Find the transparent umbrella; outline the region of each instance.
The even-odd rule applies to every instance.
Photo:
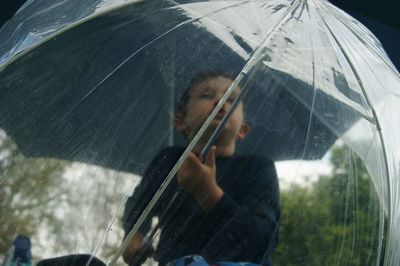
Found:
[[[360,24],[328,3],[321,1],[88,1],[81,5],[68,0],[49,5],[44,1],[28,2],[1,31],[0,39],[6,40],[1,47],[0,125],[14,140],[22,152],[29,156],[59,158],[99,165],[121,171],[128,171],[143,175],[153,158],[166,146],[187,145],[185,150],[125,239],[124,244],[113,253],[112,265],[144,221],[148,219],[182,163],[238,85],[244,93],[246,119],[252,128],[248,136],[237,144],[236,153],[240,155],[258,154],[275,161],[293,159],[308,160],[321,158],[338,138],[362,159],[371,178],[373,193],[379,200],[379,223],[375,226],[379,232],[373,240],[377,243],[368,247],[375,252],[370,261],[394,264],[398,263],[399,233],[396,208],[399,170],[399,133],[397,113],[399,74],[388,60],[378,41]],[[173,126],[174,108],[192,77],[201,72],[219,70],[234,77],[234,81],[191,141],[187,144]],[[341,244],[332,244],[332,249],[347,249],[343,236]],[[335,258],[336,263],[347,264],[340,252]]]

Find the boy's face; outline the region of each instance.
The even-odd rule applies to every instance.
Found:
[[[184,114],[179,114],[176,118],[176,128],[180,131],[190,140],[192,139],[223,96],[232,83],[232,80],[222,77],[214,77],[200,83],[191,90]],[[236,139],[243,139],[247,133],[249,127],[244,122],[243,105],[241,102],[236,108],[234,112],[226,124],[224,129],[221,134],[220,139],[225,142],[236,141]],[[234,100],[238,94],[238,89],[236,89],[217,114],[204,135],[211,135],[212,133],[221,121],[231,107]]]

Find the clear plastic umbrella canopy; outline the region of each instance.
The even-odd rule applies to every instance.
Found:
[[[34,262],[61,256],[84,254],[94,256],[111,265],[163,263],[189,255],[199,255],[209,263],[224,261],[282,265],[396,265],[400,263],[399,184],[400,172],[400,75],[387,57],[378,40],[361,24],[328,2],[316,0],[226,1],[99,1],[36,1],[27,2],[0,31],[0,171],[1,177],[0,254],[6,254],[15,236],[22,234],[31,237]],[[205,169],[214,169],[206,175],[198,175]],[[134,244],[143,252],[135,252]],[[206,179],[214,182],[202,185]]]

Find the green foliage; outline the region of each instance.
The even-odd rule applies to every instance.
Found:
[[[65,179],[65,171],[73,168],[71,164],[57,160],[25,158],[10,139],[0,132],[0,254],[4,254],[17,234],[33,236],[35,246],[45,245],[41,249],[53,252],[69,253],[76,249],[78,244],[87,243],[89,250],[97,250],[101,258],[111,258],[122,240],[123,234],[116,224],[110,226],[111,221],[118,221],[118,211],[123,205],[123,198],[133,186],[133,177],[120,175],[105,169],[92,169],[74,171],[80,175]],[[321,176],[317,182],[308,187],[293,186],[289,189],[281,192],[282,215],[279,245],[274,255],[274,265],[376,265],[378,260],[380,237],[384,234],[379,230],[382,219],[381,208],[369,176],[361,160],[346,148],[339,147],[332,150],[331,162],[334,167],[330,176]],[[38,241],[38,234],[45,227],[46,241],[42,242]]]
[[[50,232],[60,230],[60,222],[54,214],[55,208],[65,195],[65,191],[62,186],[62,175],[66,163],[57,160],[25,158],[18,150],[15,144],[2,132],[0,132],[0,238],[0,254],[4,254],[8,249],[17,234],[23,234],[30,236],[37,233],[39,226],[48,223]]]
[[[125,196],[129,193],[138,181],[138,177],[130,174],[115,171],[95,166],[45,158],[27,158],[20,152],[15,144],[4,132],[0,130],[0,256],[6,253],[17,234],[23,234],[31,237],[33,249],[33,255],[36,261],[44,258],[78,252],[95,253],[98,257],[108,260],[113,256],[122,241],[124,233],[119,223]]]
[[[310,187],[293,186],[289,189],[281,192],[282,215],[280,235],[280,241],[274,256],[274,265],[376,265],[379,259],[380,228],[381,216],[380,207],[375,190],[362,160],[349,150],[344,147],[337,147],[332,150],[331,162],[333,166],[332,174],[328,176],[320,176],[319,180]]]

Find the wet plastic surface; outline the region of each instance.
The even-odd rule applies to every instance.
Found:
[[[399,179],[400,171],[399,74],[386,56],[378,40],[361,24],[325,1],[109,1],[73,1],[28,1],[15,17],[0,30],[0,126],[2,130],[2,177],[4,205],[4,232],[9,233],[7,240],[23,229],[33,234],[34,251],[48,257],[80,252],[90,253],[114,263],[129,241],[122,244],[124,235],[119,222],[126,199],[134,190],[154,158],[167,146],[184,146],[186,150],[174,166],[147,209],[133,227],[132,235],[156,215],[152,212],[187,156],[208,133],[208,128],[238,86],[245,94],[243,99],[246,121],[252,127],[246,138],[237,142],[235,154],[263,156],[276,162],[280,182],[285,183],[289,177],[282,175],[293,161],[298,164],[295,171],[296,185],[281,186],[281,238],[273,259],[276,265],[301,264],[375,264],[396,265],[400,263]],[[221,71],[233,77],[233,84],[201,121],[196,134],[186,142],[173,123],[177,103],[195,75],[206,71]],[[36,218],[47,217],[45,225],[12,226],[24,212],[27,183],[6,187],[23,175],[32,177],[32,186],[54,192],[44,213],[37,204]],[[325,225],[318,231],[305,232],[303,227],[290,227],[294,220],[304,218],[310,208],[327,211],[310,218],[310,226]],[[315,181],[309,182],[302,170],[319,161],[325,170],[315,167]],[[328,179],[339,184],[321,195]],[[300,194],[306,199],[303,206],[293,207]],[[40,193],[26,197],[41,202]],[[320,207],[310,199],[320,196]],[[52,158],[66,161],[23,158]],[[308,241],[325,248],[320,251]],[[26,170],[23,174],[15,172],[17,168]],[[56,181],[49,183],[45,173]],[[68,228],[68,233],[60,231],[60,227]],[[21,154],[16,157],[16,145]]]

